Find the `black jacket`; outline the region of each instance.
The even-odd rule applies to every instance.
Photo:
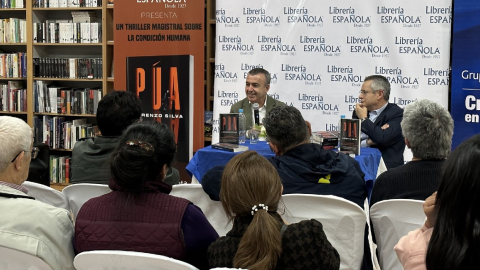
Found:
[[[367,196],[367,191],[363,173],[356,160],[344,154],[324,149],[318,144],[309,143],[298,146],[288,151],[283,155],[270,160],[277,170],[282,180],[284,190],[284,194],[300,193],[304,194],[333,195],[341,197],[357,204],[363,209],[365,199]]]
[[[361,131],[369,136],[369,137],[376,145],[370,147],[374,148],[378,148],[382,154],[383,159],[388,170],[389,169],[394,168],[404,164],[403,154],[405,149],[405,143],[400,124],[403,118],[403,109],[397,105],[390,102],[376,119],[374,123],[367,119],[361,123]],[[389,128],[385,129],[381,129],[382,125],[389,123]],[[358,119],[358,118],[354,110],[352,117],[354,119]]]

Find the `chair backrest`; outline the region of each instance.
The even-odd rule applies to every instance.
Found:
[[[395,200],[391,200],[381,201],[373,205],[370,210],[370,217],[373,225],[376,241],[380,262],[381,269],[397,270],[402,270],[403,268],[398,259],[393,249],[401,237],[408,234],[408,232],[412,231],[421,227],[425,220],[425,215],[423,211],[423,201],[402,199],[397,199]]]
[[[160,270],[198,270],[197,268],[187,263],[165,256],[140,252],[109,250],[99,250],[97,251],[91,251],[83,252],[77,255],[74,260],[74,267],[78,270],[102,270],[106,269],[139,270],[147,270],[151,269]]]
[[[49,187],[42,184],[26,181],[21,185],[29,189],[28,195],[35,198],[36,200],[70,211],[69,203],[66,197],[61,192]]]
[[[286,208],[286,212],[284,216],[285,220],[290,223],[296,223],[300,221],[314,219],[319,221],[323,224],[323,229],[329,241],[340,255],[340,269],[349,269],[356,270],[361,268],[364,252],[364,245],[366,216],[365,212],[356,204],[342,198],[336,196],[326,195],[298,194],[288,194],[282,196]]]
[[[227,232],[231,230],[232,225],[223,209],[221,202],[211,200],[209,196],[203,191],[201,184],[183,184],[179,185],[174,185],[170,194],[171,195],[187,199],[199,207],[200,207],[207,219],[217,232],[221,236],[225,236]]]
[[[83,204],[92,198],[100,196],[112,192],[108,185],[100,184],[94,184],[82,183],[80,184],[76,184],[68,186],[62,190],[62,192],[68,200],[70,208],[75,220],[78,213]]]
[[[0,270],[11,270],[15,269],[30,270],[51,270],[51,268],[48,264],[38,257],[29,254],[13,249],[8,248],[0,245]]]
[[[236,270],[246,270],[248,269],[238,268],[232,268],[222,267],[218,267],[216,268],[212,268],[209,270],[220,270],[224,269],[223,270],[227,269]]]

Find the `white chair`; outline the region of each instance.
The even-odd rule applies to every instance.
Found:
[[[75,219],[82,205],[90,199],[96,197],[109,193],[111,190],[108,185],[98,184],[94,184],[82,183],[80,184],[76,184],[68,186],[62,190],[62,192],[68,200],[70,207],[70,209]]]
[[[0,270],[15,270],[19,269],[24,270],[51,270],[51,268],[48,264],[38,257],[13,249],[8,248],[0,245]]]
[[[223,270],[227,269],[228,270],[228,269],[235,270],[246,270],[248,269],[238,268],[231,268],[223,267],[219,267],[217,268],[212,268],[209,270],[220,270],[224,269]]]
[[[425,220],[425,215],[423,211],[423,201],[402,199],[398,199],[392,200],[381,201],[373,205],[370,210],[370,217],[373,225],[379,257],[381,269],[396,270],[402,270],[403,268],[398,259],[393,249],[401,237],[408,234],[408,232],[415,230],[421,227]]]
[[[91,251],[83,252],[77,255],[74,260],[74,267],[78,270],[100,270],[111,269],[134,270],[147,270],[151,269],[160,270],[198,270],[197,268],[187,263],[165,256],[140,252],[109,250],[99,250],[97,251]]]
[[[296,194],[289,194],[281,196],[286,207],[286,212],[284,216],[285,220],[290,223],[296,223],[300,221],[314,219],[319,221],[323,224],[323,229],[329,241],[336,249],[340,256],[340,269],[347,269],[356,270],[361,268],[364,252],[364,244],[366,217],[365,212],[357,205],[345,199],[336,196],[326,195]]]
[[[70,211],[70,209],[68,201],[62,192],[58,191],[54,189],[41,184],[36,183],[32,182],[26,181],[21,185],[29,189],[28,195],[35,198],[36,200]]]
[[[223,209],[221,202],[211,200],[209,196],[203,191],[201,184],[182,184],[178,185],[174,185],[170,194],[171,195],[187,199],[199,207],[200,207],[207,219],[217,232],[221,236],[225,236],[227,232],[231,230],[233,224],[229,221],[227,216]]]

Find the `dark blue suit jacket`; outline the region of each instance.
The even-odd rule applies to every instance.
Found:
[[[403,117],[403,109],[392,103],[388,103],[388,104],[382,113],[376,118],[375,123],[367,119],[361,123],[361,131],[369,136],[369,137],[376,145],[370,147],[377,148],[380,150],[387,169],[394,168],[404,164],[403,154],[405,148],[405,144],[400,125]],[[388,122],[389,128],[383,130],[381,127]],[[352,118],[357,119],[358,118],[354,110]]]

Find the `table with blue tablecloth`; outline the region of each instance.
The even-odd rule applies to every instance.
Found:
[[[236,155],[241,153],[239,152],[231,152],[214,149],[209,146],[197,151],[186,167],[187,173],[191,176],[193,176],[200,182],[207,171],[213,167],[219,165],[226,165],[230,159],[231,159]],[[365,175],[365,180],[369,197],[379,170],[379,165],[383,163],[380,151],[375,148],[361,148],[360,155],[355,156],[355,159],[359,164]],[[246,144],[249,148],[249,150],[253,150],[268,159],[274,157],[275,155],[265,141],[261,141],[256,144],[249,144],[247,140]]]

